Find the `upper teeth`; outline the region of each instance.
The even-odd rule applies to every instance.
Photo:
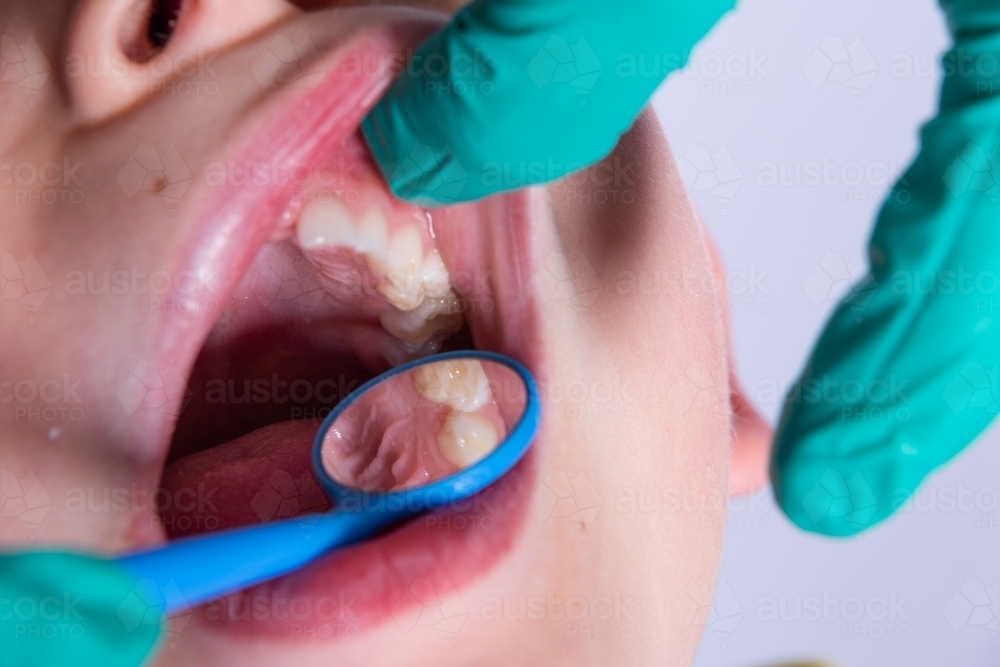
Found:
[[[421,231],[416,222],[408,222],[390,234],[385,214],[376,206],[369,207],[359,220],[342,202],[312,202],[303,211],[298,222],[296,232],[300,246],[305,249],[314,249],[340,247],[349,249],[363,256],[370,269],[378,276],[376,289],[392,307],[380,315],[381,324],[391,334],[408,345],[421,347],[439,332],[449,334],[458,330],[462,323],[460,298],[451,288],[448,272],[435,247],[425,253]],[[397,356],[406,357],[408,350]]]
[[[338,202],[320,202],[308,205],[300,216],[297,228],[298,240],[303,248],[311,248],[329,246],[358,247],[358,231],[353,218],[346,208]]]
[[[383,214],[376,208],[370,208],[357,224],[357,244],[352,248],[362,254],[368,259],[370,263],[377,264],[384,262],[388,243],[388,232],[387,223]],[[349,218],[351,224],[355,224],[353,218]]]

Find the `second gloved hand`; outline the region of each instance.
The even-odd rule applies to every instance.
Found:
[[[921,129],[921,152],[884,203],[870,242],[870,273],[837,308],[811,355],[806,369],[788,399],[778,428],[771,473],[778,502],[789,517],[803,529],[833,535],[851,535],[884,519],[907,500],[926,475],[962,450],[987,427],[999,412],[997,375],[1000,358],[1000,205],[998,201],[998,151],[1000,140],[1000,7],[996,0],[942,0],[955,45],[943,58],[944,76],[938,115]]]

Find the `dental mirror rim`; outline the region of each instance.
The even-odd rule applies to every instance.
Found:
[[[464,498],[495,482],[514,466],[528,450],[537,430],[540,419],[540,408],[537,386],[531,373],[523,364],[508,356],[490,351],[472,350],[456,350],[414,360],[391,369],[371,379],[352,392],[333,408],[321,424],[313,441],[312,460],[314,474],[328,496],[336,501],[334,512],[352,511],[341,508],[346,497],[360,505],[359,511],[393,511],[387,505],[432,509]],[[525,405],[519,418],[507,435],[490,454],[468,467],[425,485],[389,491],[359,489],[338,483],[323,466],[322,449],[326,435],[336,419],[356,401],[371,389],[391,378],[423,365],[455,358],[474,358],[502,364],[517,374],[525,389]]]

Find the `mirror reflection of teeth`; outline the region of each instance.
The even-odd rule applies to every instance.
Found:
[[[426,364],[417,368],[413,374],[413,382],[423,398],[435,404],[446,405],[460,412],[473,412],[480,409],[493,399],[488,379],[480,361],[476,359],[453,359]]]
[[[343,203],[333,201],[315,201],[304,207],[296,226],[296,233],[299,244],[305,250],[344,248],[361,255],[378,280],[376,289],[389,305],[378,317],[386,332],[408,346],[406,350],[391,350],[386,356],[394,364],[437,350],[427,342],[439,341],[459,330],[464,323],[461,298],[451,286],[448,272],[436,248],[425,252],[418,222],[407,222],[390,234],[385,213],[376,206],[369,207],[359,220]],[[420,212],[415,208],[411,213],[416,218]]]
[[[498,433],[490,420],[474,413],[456,411],[449,414],[436,436],[439,450],[445,458],[459,469],[463,469],[476,463],[494,450],[498,444]]]

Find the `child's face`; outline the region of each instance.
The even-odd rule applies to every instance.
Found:
[[[436,249],[463,309],[460,319],[427,317],[430,344],[462,327],[445,345],[495,350],[523,360],[542,384],[543,427],[526,462],[473,502],[332,555],[292,575],[175,619],[157,665],[418,665],[689,664],[711,599],[723,527],[730,421],[724,339],[718,302],[702,237],[657,121],[645,113],[604,163],[557,184],[429,214],[391,204],[353,128],[392,74],[392,54],[404,53],[444,19],[421,8],[341,7],[306,14],[277,0],[184,0],[176,27],[161,51],[150,40],[139,0],[7,0],[0,23],[5,70],[0,89],[0,250],[3,254],[0,311],[0,467],[32,501],[30,512],[0,516],[0,541],[4,546],[59,545],[110,554],[187,534],[286,517],[326,505],[308,474],[312,420],[363,379],[414,351],[383,317],[406,300],[385,284],[387,266],[350,252],[308,247],[316,238],[296,227],[300,215],[318,202],[340,201],[359,220],[373,207],[387,216],[388,237],[416,224],[425,255]]]

